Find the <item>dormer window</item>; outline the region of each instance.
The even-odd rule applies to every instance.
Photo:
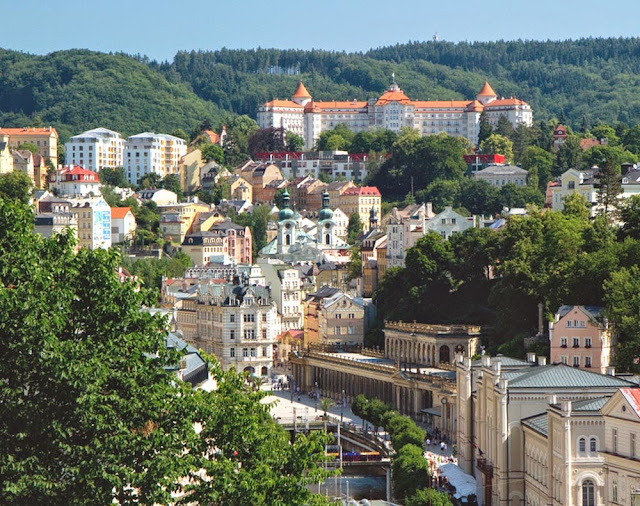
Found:
[[[568,189],[571,190],[575,189],[575,181],[568,181]]]

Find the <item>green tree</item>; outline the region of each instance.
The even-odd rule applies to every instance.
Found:
[[[105,185],[110,185],[110,186],[123,188],[130,187],[125,171],[124,167],[118,167],[114,168],[104,168],[100,170],[98,174],[101,183]]]
[[[224,163],[224,152],[223,148],[216,144],[210,143],[204,145],[200,148],[201,152],[201,158],[203,162],[207,163],[213,161],[221,165]]]
[[[141,189],[156,188],[160,187],[162,179],[160,175],[154,172],[146,174],[141,178],[139,182],[139,186]]]
[[[211,364],[211,375],[219,387],[213,392],[192,389],[171,371],[180,359],[180,352],[165,347],[166,320],[139,309],[150,300],[148,290],[137,291],[133,283],[121,283],[114,274],[120,259],[115,251],[74,250],[70,234],[45,239],[33,233],[30,208],[0,199],[0,264],[0,304],[4,317],[0,323],[3,340],[0,364],[0,378],[3,415],[0,419],[0,445],[4,453],[0,463],[0,502],[7,504],[147,504],[176,502],[171,493],[186,491],[183,503],[220,504],[312,504],[320,501],[305,485],[327,476],[318,466],[326,439],[322,434],[298,436],[292,445],[285,432],[272,421],[268,406],[259,402],[264,393],[233,372],[224,372],[215,364]],[[189,477],[189,483],[183,490],[182,479]]]
[[[27,174],[23,172],[15,171],[0,175],[0,196],[2,199],[17,200],[23,203],[28,203],[30,198],[31,190],[33,183]]]
[[[556,167],[553,176],[558,176],[570,168],[578,168],[581,162],[583,152],[581,146],[580,147],[581,139],[576,135],[568,135],[567,137],[558,150],[556,162]]]
[[[248,152],[252,159],[260,152],[280,152],[286,150],[286,133],[284,128],[269,127],[267,128],[255,130],[248,139]]]
[[[171,135],[175,136],[188,142],[189,140],[189,135],[181,128],[177,128],[172,131]]]
[[[513,143],[505,136],[494,133],[486,139],[480,144],[480,149],[483,153],[490,154],[503,154],[507,163],[511,163],[513,160]]]
[[[564,198],[564,204],[562,213],[568,216],[573,216],[585,220],[589,218],[590,214],[590,209],[583,195],[576,192],[568,195]]]
[[[529,146],[524,151],[521,158],[521,167],[529,172],[528,181],[529,185],[538,188],[542,191],[546,190],[547,183],[551,180],[551,176],[554,163],[554,156],[550,153],[536,146]],[[533,173],[537,176],[537,182],[532,179]]]
[[[167,174],[162,180],[160,184],[161,187],[170,191],[174,192],[177,196],[179,201],[183,200],[184,196],[180,182],[179,176],[175,174]]]
[[[347,266],[348,270],[348,279],[351,280],[356,279],[362,276],[362,259],[360,249],[353,245],[350,249],[350,260]]]
[[[305,143],[303,137],[300,136],[292,132],[288,131],[286,133],[286,150],[295,152],[300,151],[304,148]]]
[[[447,493],[441,492],[435,489],[425,488],[418,490],[411,496],[406,499],[405,506],[453,506],[450,497]]]
[[[397,453],[392,463],[393,493],[394,497],[400,500],[403,500],[415,494],[417,490],[424,488],[429,484],[429,465],[427,459],[424,458],[422,448],[413,444],[409,444],[401,448]]]
[[[318,151],[325,151],[342,150],[351,151],[351,143],[356,135],[343,124],[339,124],[334,129],[322,131],[318,139],[316,147]]]
[[[490,137],[493,133],[493,129],[487,117],[487,113],[483,110],[480,115],[479,123],[478,146],[484,141]]]
[[[640,155],[640,124],[637,124],[625,131],[622,137],[622,142],[624,149],[630,151],[636,155]]]
[[[32,143],[27,142],[20,144],[17,148],[17,150],[24,150],[29,151],[34,154],[38,154],[40,151],[39,147]]]
[[[248,141],[251,136],[258,128],[257,122],[248,116],[244,115],[235,118],[230,124],[227,130],[227,136],[223,148],[225,156],[225,164],[229,166],[234,167],[246,161],[249,157]]]
[[[615,130],[611,125],[601,124],[596,126],[591,129],[591,133],[595,138],[599,140],[606,139],[608,146],[616,146],[620,144],[620,140]]]
[[[514,134],[514,129],[512,124],[504,114],[501,114],[498,119],[498,121],[494,130],[495,134],[501,135],[511,140]]]
[[[350,244],[355,244],[359,235],[362,233],[363,227],[360,218],[359,213],[355,212],[349,216],[349,220],[347,230],[347,242]]]

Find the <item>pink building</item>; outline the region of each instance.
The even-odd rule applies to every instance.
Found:
[[[602,308],[597,306],[582,306],[562,305],[555,314],[554,321],[549,323],[550,359],[552,363],[562,363],[604,374],[610,365],[611,360],[612,340],[606,320],[602,316]]]

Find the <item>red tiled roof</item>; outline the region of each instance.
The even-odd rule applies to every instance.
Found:
[[[640,388],[621,388],[620,390],[622,394],[632,407],[636,414],[640,416]]]
[[[271,101],[264,104],[264,106],[269,107],[281,107],[294,108],[303,109],[303,106],[300,105],[290,100],[280,100],[276,99]]]
[[[467,107],[474,102],[473,101],[465,100],[445,100],[441,101],[414,101],[412,102],[416,109],[421,108],[460,108],[462,109]]]
[[[60,173],[63,175],[91,175],[95,176],[95,181],[99,181],[97,173],[79,166],[74,166],[70,169],[69,166],[65,166]]]
[[[58,136],[56,129],[52,127],[24,127],[22,128],[0,128],[0,134],[13,135],[25,135],[40,136],[44,134],[48,134],[55,133],[56,137]]]
[[[116,208],[111,208],[111,218],[114,219],[122,219],[131,211],[131,207],[114,207]]]
[[[509,98],[507,99],[498,99],[494,100],[486,105],[485,106],[486,108],[499,107],[507,106],[522,105],[528,105],[527,103],[519,99],[515,98]]]
[[[367,187],[362,187],[348,188],[342,195],[366,195],[381,196],[381,194],[377,188],[378,187],[370,187],[372,186]]]
[[[406,96],[402,90],[396,89],[398,90],[389,90],[382,94],[377,101],[376,105],[384,105],[390,102],[411,103],[411,100]]]
[[[485,81],[485,82],[482,89],[481,90],[478,94],[478,96],[497,96],[497,95],[488,82],[489,81]]]
[[[220,136],[217,133],[210,130],[206,130],[205,129],[204,134],[208,136],[211,142],[211,143],[218,144],[220,140]]]
[[[588,139],[582,139],[580,142],[580,147],[585,151],[597,145],[601,145],[600,141],[594,138],[590,138]]]
[[[334,101],[318,102],[314,102],[315,107],[319,109],[329,109],[333,108],[338,109],[350,109],[363,108],[367,106],[367,101],[353,101]]]

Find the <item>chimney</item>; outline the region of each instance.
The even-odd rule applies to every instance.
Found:
[[[606,374],[611,376],[615,376],[615,367],[611,367],[611,366],[606,368]]]
[[[553,394],[549,396],[548,400],[548,404],[557,404],[557,396],[554,394]]]
[[[547,364],[547,360],[545,356],[539,356],[537,360],[538,360],[538,365],[540,366],[544,366]]]
[[[561,408],[564,413],[570,414],[572,411],[572,401],[570,400],[565,400],[561,402]]]
[[[527,355],[527,362],[531,363],[535,363],[536,361],[536,354],[532,352],[528,352]]]

